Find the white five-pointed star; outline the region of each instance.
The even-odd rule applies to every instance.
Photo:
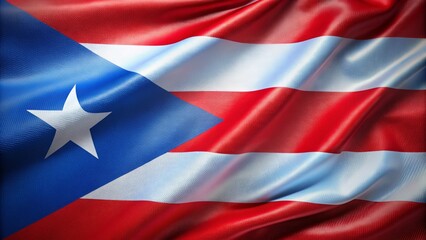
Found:
[[[111,113],[112,112],[90,113],[83,110],[78,100],[76,92],[76,86],[74,85],[65,102],[62,110],[27,110],[57,130],[51,145],[45,158],[49,157],[52,154],[70,141],[72,141],[98,159],[98,157],[91,134],[90,129]]]

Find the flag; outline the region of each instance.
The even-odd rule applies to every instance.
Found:
[[[356,1],[247,1],[161,1],[10,0],[1,2],[0,154],[1,158],[1,237],[8,239],[367,239],[424,239],[426,235],[425,221],[426,183],[426,50],[425,1],[362,0]]]

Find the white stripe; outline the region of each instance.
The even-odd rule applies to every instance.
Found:
[[[85,198],[119,200],[146,200],[160,202],[176,203],[200,201],[249,202],[259,202],[287,200],[329,204],[341,204],[354,199],[361,199],[373,201],[402,201],[425,202],[426,198],[426,153],[409,153],[382,151],[375,152],[346,152],[339,154],[334,154],[318,152],[306,153],[254,153],[233,155],[204,152],[167,153],[85,196]]]
[[[245,44],[209,37],[193,37],[174,44],[162,46],[149,46],[82,44],[87,48],[102,57],[127,70],[139,73],[168,91],[250,91],[274,87],[285,87],[311,91],[323,91],[350,92],[364,90],[379,87],[388,87],[406,89],[426,89],[426,81],[422,78],[426,73],[424,62],[426,58],[426,39],[396,38],[381,38],[370,40],[354,40],[337,37],[325,36],[297,43],[283,44]]]

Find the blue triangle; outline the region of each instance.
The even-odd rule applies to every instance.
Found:
[[[7,236],[59,209],[103,185],[140,166],[196,136],[218,123],[220,119],[192,105],[180,100],[142,76],[122,69],[98,56],[8,3],[1,2],[1,29],[0,132],[0,148],[2,179],[0,208],[2,237]],[[44,159],[56,130],[26,110],[61,110],[68,93],[75,84],[77,88],[77,94],[83,109],[89,112],[113,112],[91,130],[92,135],[99,158],[97,159],[73,143],[67,144],[49,157]]]

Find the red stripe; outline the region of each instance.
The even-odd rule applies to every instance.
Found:
[[[410,1],[379,0],[357,1],[313,1],[309,0],[291,1],[263,1],[251,2],[246,0],[230,1],[135,1],[131,0],[121,1],[51,0],[9,0],[9,1],[76,41],[86,43],[133,44],[155,45],[170,44],[192,36],[208,36],[248,43],[282,43],[297,42],[320,36],[338,36],[357,39],[367,39],[379,37],[403,37],[426,38],[424,12],[426,0]]]
[[[316,151],[337,153],[343,151],[364,151],[387,150],[410,152],[426,152],[426,127],[424,123],[426,116],[425,104],[426,100],[426,90],[402,90],[382,88],[350,93],[338,92],[309,92],[284,88],[274,88],[252,92],[174,92],[176,96],[222,118],[223,122],[174,150],[176,152],[205,151],[229,154],[251,152],[309,152]]]
[[[383,202],[379,203],[357,200],[341,205],[326,205],[298,202],[274,202],[253,204],[243,203],[197,202],[192,203],[174,204],[138,201],[76,200],[77,201],[11,236],[7,239],[150,239],[228,239],[232,238],[247,239],[275,239],[279,238],[294,239],[345,239],[349,237],[353,239],[425,239],[426,231],[423,224],[426,216],[424,203],[402,202]]]

